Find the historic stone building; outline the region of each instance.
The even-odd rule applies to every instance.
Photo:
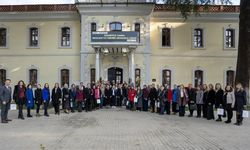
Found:
[[[43,84],[47,82],[51,85],[58,81],[61,85],[65,83],[71,84],[82,81],[86,84],[92,81],[103,80],[114,80],[117,82],[133,82],[142,85],[154,82],[157,84],[168,84],[172,86],[175,84],[184,84],[193,83],[195,86],[203,83],[211,83],[234,84],[236,61],[237,55],[239,6],[209,6],[208,11],[201,6],[199,16],[192,15],[186,20],[183,19],[179,12],[175,12],[173,8],[147,1],[129,2],[123,0],[114,2],[106,1],[96,1],[96,2],[84,0],[75,4],[53,5],[26,5],[0,6],[0,79],[1,83],[5,78],[11,78],[14,83],[21,79],[28,83],[34,84],[39,83]]]

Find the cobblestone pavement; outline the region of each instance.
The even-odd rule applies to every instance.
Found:
[[[59,116],[52,114],[48,117],[35,117],[22,120],[17,120],[17,111],[11,111],[9,117],[14,120],[8,124],[0,124],[0,149],[5,150],[41,150],[40,143],[47,150],[120,150],[206,150],[250,150],[250,119],[245,119],[243,126],[239,127],[232,124],[219,123],[214,121],[210,121],[203,119],[185,117],[181,118],[173,115],[170,116],[166,115],[161,116],[157,114],[153,114],[149,112],[132,112],[119,108],[114,109],[106,109],[85,113],[62,114]]]

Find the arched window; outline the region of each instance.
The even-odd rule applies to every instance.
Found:
[[[38,47],[39,45],[39,29],[36,27],[33,27],[29,28],[29,46],[32,47]]]
[[[196,87],[200,85],[203,85],[203,81],[204,77],[203,78],[204,72],[201,70],[195,70],[194,73],[194,86]]]
[[[93,22],[91,24],[91,29],[92,33],[94,31],[96,31],[96,27],[97,29],[96,24],[97,23]]]
[[[7,45],[7,29],[5,28],[0,28],[0,47],[6,47]]]
[[[61,86],[64,86],[64,84],[68,84],[69,86],[69,84],[70,70],[68,69],[61,69],[60,72],[61,72],[60,77],[61,75]]]
[[[62,27],[61,30],[61,46],[64,47],[69,47],[71,44],[70,37],[71,39],[71,29],[68,27]]]
[[[135,23],[135,31],[139,33],[139,43],[140,41],[140,29],[141,31],[140,23]]]
[[[0,85],[3,85],[6,79],[6,70],[4,69],[0,69]]]
[[[35,86],[37,84],[38,76],[38,70],[36,69],[30,69],[29,72],[29,83],[33,86]]]
[[[163,28],[162,31],[162,47],[170,47],[171,45],[171,29],[169,28]]]
[[[199,28],[195,28],[194,30],[193,45],[194,48],[203,48],[204,47],[203,36],[203,29]]]
[[[93,83],[91,82],[96,82],[95,75],[96,77],[96,69],[95,68],[91,68],[90,71],[90,82]]]
[[[171,87],[171,70],[165,69],[166,70],[162,70],[162,85],[164,85],[165,87],[166,84]]]
[[[122,23],[118,22],[111,22],[109,26],[110,26],[110,31],[122,31]]]
[[[234,86],[235,84],[235,71],[231,70],[227,70],[226,73],[226,85]]]
[[[226,48],[235,48],[235,30],[233,29],[226,29],[225,32],[225,44]]]
[[[135,71],[135,79],[136,87],[139,87],[141,84],[141,70],[138,68],[136,68]]]

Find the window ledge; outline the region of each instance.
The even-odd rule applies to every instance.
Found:
[[[173,49],[173,46],[160,46],[160,49]]]
[[[60,46],[57,48],[62,49],[72,49],[72,46]]]
[[[192,47],[192,50],[206,50],[206,47],[200,47],[198,48]]]
[[[0,47],[0,49],[8,49],[8,47],[7,46],[4,46]]]
[[[227,51],[237,51],[237,48],[225,48],[222,50]]]
[[[30,47],[26,47],[26,49],[40,49],[40,47],[39,46],[35,47],[29,46]]]

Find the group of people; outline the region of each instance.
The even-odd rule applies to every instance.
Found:
[[[243,111],[246,107],[247,100],[245,91],[240,83],[236,85],[235,89],[231,86],[227,85],[223,91],[221,84],[217,83],[214,88],[213,84],[206,85],[206,84],[198,86],[195,89],[190,83],[187,88],[182,85],[174,85],[173,90],[169,85],[155,86],[155,84],[149,85],[144,85],[142,89],[140,86],[136,87],[132,84],[122,83],[124,84],[117,84],[114,82],[106,82],[90,83],[85,86],[82,82],[78,85],[73,84],[69,87],[66,83],[61,89],[58,83],[55,84],[51,91],[47,82],[43,87],[38,83],[35,88],[31,83],[26,86],[22,80],[17,83],[14,88],[13,94],[10,86],[11,80],[7,79],[2,87],[0,87],[1,115],[2,123],[7,123],[11,121],[8,117],[8,111],[12,98],[18,106],[18,119],[24,119],[23,110],[24,106],[26,106],[27,112],[27,117],[32,117],[31,109],[36,108],[36,115],[37,117],[41,116],[39,112],[42,104],[44,109],[44,116],[50,117],[47,110],[50,105],[54,107],[54,111],[56,115],[60,115],[60,105],[65,113],[74,113],[75,111],[82,112],[83,110],[88,111],[110,107],[112,108],[126,106],[126,109],[133,111],[150,111],[153,113],[159,113],[160,115],[167,114],[177,114],[181,117],[185,116],[186,106],[188,106],[189,113],[188,117],[193,117],[195,109],[197,112],[197,118],[215,119],[214,108],[224,110],[222,114],[218,114],[216,121],[222,121],[222,117],[227,117],[226,123],[230,123],[233,116],[233,110],[236,110],[236,121],[235,125],[242,125],[243,118],[242,115]]]

